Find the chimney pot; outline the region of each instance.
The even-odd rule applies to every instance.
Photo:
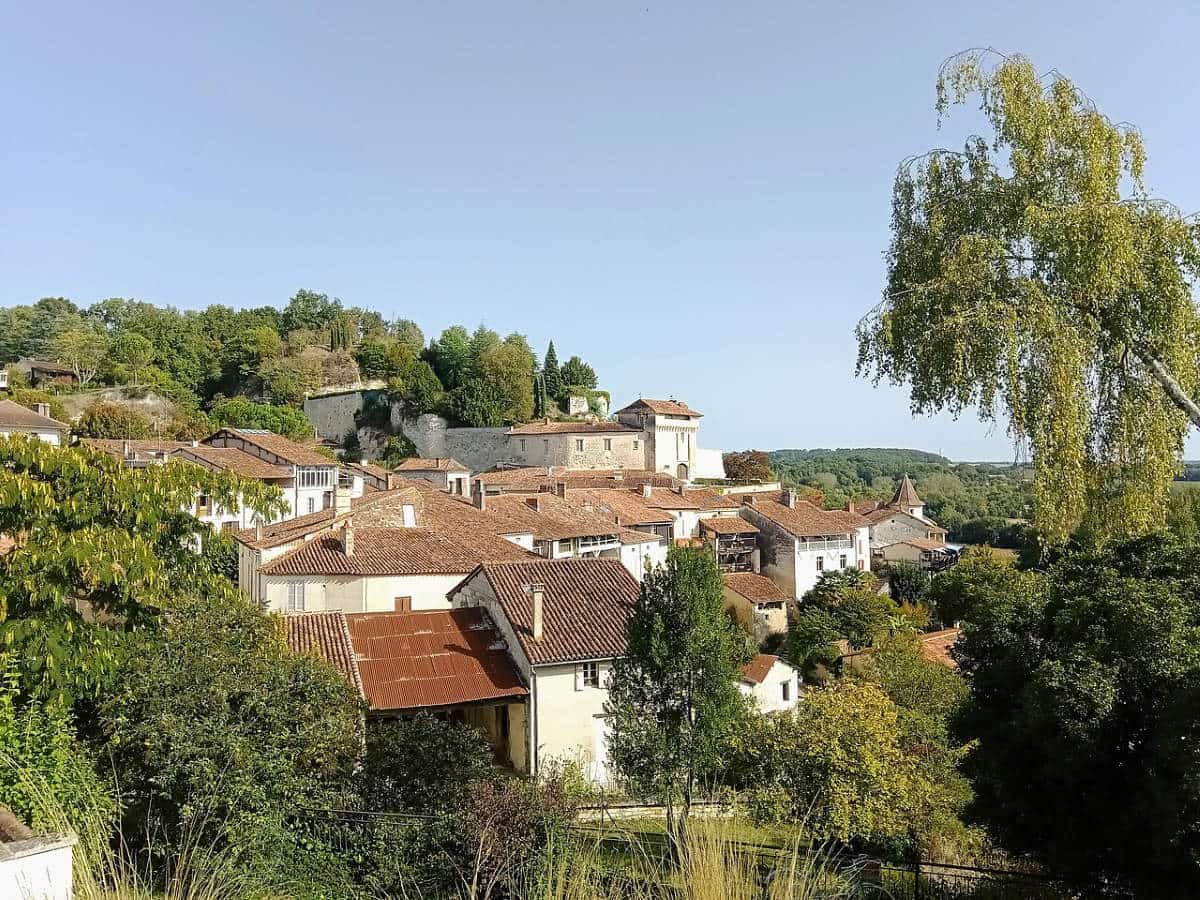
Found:
[[[263,522],[261,518],[256,518],[255,528],[256,540],[262,540],[263,536]]]
[[[742,504],[744,505],[753,506],[755,503],[755,497],[752,492],[742,495]]]
[[[529,585],[528,589],[531,596],[533,617],[533,639],[540,642],[544,636],[544,585],[537,583]]]

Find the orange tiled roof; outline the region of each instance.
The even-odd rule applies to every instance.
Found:
[[[669,524],[673,521],[669,513],[648,506],[643,500],[640,492],[622,488],[583,488],[567,490],[567,500],[574,503],[589,503],[595,508],[611,515],[623,525],[633,526]]]
[[[700,525],[702,529],[715,534],[739,534],[756,533],[760,530],[752,523],[738,516],[720,516],[700,520]]]
[[[659,415],[674,415],[692,417],[700,417],[704,414],[690,408],[685,402],[673,400],[660,400],[641,398],[620,410],[617,414],[628,411],[635,412],[647,410]]]
[[[603,558],[573,558],[567,559],[483,564],[450,594],[452,599],[473,578],[484,577],[491,587],[527,658],[533,665],[578,660],[613,658],[624,655],[626,647],[626,625],[641,591],[636,580],[619,560]],[[527,587],[535,582],[544,586],[544,632],[541,641],[533,638],[532,599]]]
[[[905,473],[902,478],[901,484],[899,485],[890,505],[894,507],[914,506],[922,506],[923,502],[918,495],[908,475]]]
[[[193,445],[191,441],[175,441],[144,439],[133,439],[127,440],[113,439],[81,438],[80,444],[112,455],[120,459],[124,459],[126,448],[136,455],[147,453],[169,453],[182,448],[189,448]]]
[[[658,535],[651,533],[632,530],[622,530],[618,536],[620,543],[625,544],[660,543],[664,542],[664,538]]]
[[[849,533],[866,524],[863,518],[855,514],[840,510],[823,510],[808,501],[796,500],[793,508],[775,500],[766,498],[760,494],[755,494],[753,503],[742,507],[762,515],[796,537],[803,537]]]
[[[530,532],[539,540],[557,540],[588,536],[593,537],[617,534],[620,529],[612,517],[590,507],[574,503],[547,492],[530,494],[505,494],[487,497],[487,511],[491,514],[510,521],[513,532]]]
[[[559,467],[497,467],[476,476],[476,480],[485,485],[500,488],[505,491],[526,492],[552,489],[560,482],[571,488],[618,488],[639,487],[646,482],[658,487],[672,488],[681,482],[668,474],[639,469],[598,469],[578,470]]]
[[[742,668],[743,679],[754,684],[760,684],[765,680],[774,664],[779,660],[778,656],[767,654],[759,654]]]
[[[0,399],[0,427],[22,429],[65,431],[71,426],[35,412],[28,408],[11,400]]]
[[[410,482],[401,487],[369,493],[353,500],[349,515],[354,516],[356,524],[361,527],[381,527],[404,526],[403,506],[412,505],[417,515],[418,524],[422,524],[424,497]],[[337,517],[335,509],[328,508],[265,526],[260,539],[256,528],[242,530],[236,536],[238,541],[256,549],[278,547],[331,528]]]
[[[276,465],[238,448],[226,447],[215,447],[202,444],[195,447],[189,446],[175,450],[172,455],[177,458],[212,469],[232,472],[247,478],[258,479],[285,479],[294,477],[291,467]]]
[[[323,659],[340,672],[355,689],[359,696],[365,696],[349,634],[345,617],[340,611],[290,614],[283,616],[286,641],[291,649],[298,652],[311,654]]]
[[[724,576],[724,582],[729,588],[752,602],[766,602],[785,601],[789,598],[772,580],[760,574],[754,573],[729,573]]]
[[[484,559],[525,559],[531,556],[520,547],[502,539],[484,548],[473,547],[449,540],[427,528],[355,528],[353,532],[353,554],[345,554],[340,528],[304,542],[292,550],[260,567],[261,574],[271,576],[375,576],[467,574]]]
[[[514,426],[508,430],[508,434],[513,435],[584,434],[599,433],[639,433],[637,429],[621,423],[608,421],[589,422],[555,421],[540,421]]]
[[[304,445],[272,432],[256,429],[222,428],[205,440],[205,445],[228,436],[233,436],[268,452],[293,465],[314,466],[336,466],[337,462],[316,451],[314,445]]]
[[[649,498],[639,494],[639,498],[647,507],[670,510],[739,509],[740,503],[716,492],[706,489],[686,490],[665,490],[652,488]]]
[[[952,649],[961,634],[960,629],[950,628],[921,635],[921,652],[929,660],[940,663],[952,668],[957,668],[957,664],[952,654]]]
[[[470,472],[469,467],[452,458],[430,458],[411,457],[402,460],[395,465],[394,471],[398,472],[413,471],[455,471]]]
[[[526,696],[527,692],[506,649],[497,644],[498,635],[482,609],[458,609],[423,612],[354,613],[346,616],[351,642],[355,653],[365,695],[373,711],[439,707]]]

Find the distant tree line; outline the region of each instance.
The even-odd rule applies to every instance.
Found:
[[[0,309],[0,364],[27,358],[54,360],[70,368],[81,386],[122,385],[136,392],[154,391],[174,402],[195,427],[174,429],[183,432],[201,431],[209,424],[194,417],[204,411],[226,424],[304,431],[257,407],[296,408],[310,392],[367,379],[386,379],[390,396],[410,416],[434,411],[461,425],[494,426],[530,420],[534,415],[558,416],[569,391],[595,392],[598,379],[594,369],[576,355],[560,366],[552,343],[541,363],[522,334],[503,336],[482,325],[473,331],[453,325],[428,343],[419,325],[408,319],[387,320],[377,312],[343,304],[337,297],[301,289],[281,308],[269,306],[237,310],[220,304],[187,311],[114,297],[84,308],[62,297],[43,298],[35,303]],[[143,423],[132,421],[120,436],[137,436]]]

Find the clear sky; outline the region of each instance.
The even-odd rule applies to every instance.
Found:
[[[562,360],[576,352],[595,365],[618,405],[643,396],[679,396],[706,413],[703,444],[724,447],[912,446],[966,459],[1011,459],[1010,444],[975,421],[909,417],[907,393],[855,380],[853,326],[881,295],[892,175],[900,158],[939,145],[957,145],[975,120],[962,114],[939,133],[932,107],[937,66],[952,52],[980,45],[1021,52],[1074,78],[1112,118],[1137,123],[1148,142],[1150,188],[1188,210],[1200,209],[1196,55],[1200,9],[1196,2],[843,3],[574,0],[386,3],[205,3],[7,4],[0,25],[0,306],[61,294],[84,304],[118,295],[180,306],[282,304],[300,286],[421,324],[429,337],[453,322],[526,333],[539,354],[553,337]]]

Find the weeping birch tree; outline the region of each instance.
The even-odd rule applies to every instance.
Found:
[[[1042,77],[1027,59],[986,50],[963,53],[944,63],[936,87],[939,124],[951,108],[977,99],[992,134],[970,137],[961,151],[938,149],[902,162],[895,180],[887,283],[883,300],[858,326],[858,373],[910,387],[913,413],[978,411],[983,419],[1005,424],[1014,440],[1030,450],[1034,467],[1035,524],[1046,540],[1058,543],[1081,528],[1099,540],[1146,532],[1162,523],[1166,497],[1190,425],[1199,425],[1200,325],[1191,289],[1200,268],[1200,228],[1174,206],[1149,195],[1144,180],[1146,153],[1138,131],[1108,118],[1071,81],[1056,72]]]

